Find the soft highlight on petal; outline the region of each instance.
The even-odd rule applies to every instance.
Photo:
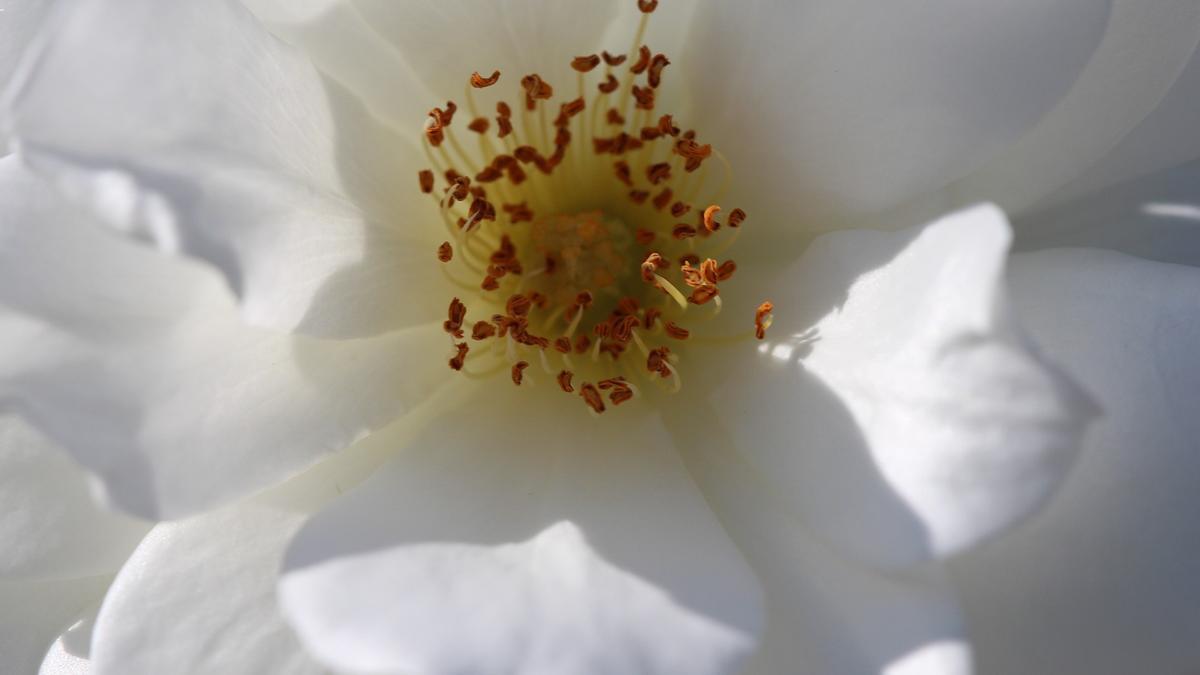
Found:
[[[620,425],[588,418],[580,406],[554,398],[543,399],[530,426],[513,423],[535,412],[501,396],[487,396],[437,423],[364,484],[304,527],[289,551],[279,589],[285,614],[314,654],[330,666],[354,671],[644,673],[729,673],[752,648],[761,623],[761,600],[754,577],[706,508],[654,417],[633,416]],[[459,424],[460,415],[470,415],[470,424]]]
[[[756,358],[744,357],[731,367],[755,369],[753,378],[727,378],[709,397],[733,444],[807,523],[823,535],[860,556],[893,566],[957,552],[1025,517],[1050,495],[1072,462],[1086,424],[1095,411],[1087,397],[1023,337],[1006,304],[1003,273],[1010,235],[1003,213],[985,206],[954,214],[924,227],[897,232],[847,231],[821,236],[776,283],[776,322]]]
[[[96,675],[157,675],[170,672],[184,672],[196,675],[259,675],[264,673],[317,674],[325,672],[306,655],[279,615],[273,587],[283,550],[304,516],[252,506],[237,506],[179,522],[159,525],[149,535],[114,581],[95,624],[92,655]]]

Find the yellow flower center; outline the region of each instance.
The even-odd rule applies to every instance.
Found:
[[[733,173],[721,153],[698,141],[696,131],[679,129],[671,115],[655,111],[656,96],[669,60],[641,43],[657,0],[637,0],[642,16],[630,53],[577,56],[570,62],[577,75],[577,97],[558,104],[551,122],[555,87],[535,73],[520,78],[518,111],[501,99],[494,102],[495,116],[483,116],[477,97],[493,91],[502,74],[471,74],[465,94],[469,123],[453,126],[459,106],[453,103],[431,110],[424,128],[424,145],[432,168],[419,172],[419,188],[434,197],[451,238],[436,251],[451,282],[461,287],[466,301],[453,297],[444,326],[453,343],[450,368],[473,376],[508,370],[514,385],[530,382],[531,363],[547,374],[564,393],[579,396],[595,415],[640,395],[639,378],[677,392],[681,386],[679,347],[693,336],[687,324],[699,311],[714,315],[723,308],[719,288],[733,276],[737,265],[723,256],[736,239],[747,214],[738,208],[723,212],[720,203],[731,182]],[[760,340],[771,321],[771,304],[765,301],[754,310],[754,333]]]

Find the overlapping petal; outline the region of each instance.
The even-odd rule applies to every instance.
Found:
[[[1067,672],[1110,674],[1134,672],[1189,672],[1199,663],[1200,583],[1194,570],[1200,539],[1200,502],[1194,480],[1200,473],[1200,425],[1195,404],[1200,398],[1200,361],[1195,356],[1200,337],[1200,271],[1190,267],[1150,262],[1103,250],[1051,250],[1014,256],[1010,270],[1013,305],[1021,321],[1054,358],[1096,396],[1103,409],[1074,470],[1048,509],[1022,529],[951,564],[972,627],[981,670],[1037,675]]]
[[[116,228],[171,252],[197,256],[217,266],[242,302],[244,315],[253,323],[318,335],[361,336],[409,326],[434,312],[425,295],[413,290],[441,283],[435,266],[422,263],[438,228],[417,226],[420,217],[437,222],[416,188],[417,156],[409,144],[374,118],[342,86],[324,78],[303,55],[274,38],[235,0],[181,6],[145,0],[84,1],[52,21],[27,77],[16,87],[4,113],[24,160]]]
[[[60,449],[18,417],[4,414],[0,419],[0,576],[8,578],[78,578],[115,572],[149,528],[148,524],[109,512],[95,503],[91,496],[85,473]]]
[[[669,410],[666,419],[676,445],[681,448],[685,463],[704,495],[765,586],[768,621],[762,643],[749,664],[746,673],[817,675],[825,673],[952,674],[970,672],[970,651],[958,603],[938,564],[889,574],[838,553],[817,539],[776,495],[771,485],[730,446],[728,438],[706,422],[712,411],[680,405]]]
[[[1200,11],[1188,0],[1148,4],[1137,0],[1098,3],[1087,0],[994,2],[928,2],[915,6],[884,3],[872,6],[834,1],[795,3],[776,0],[731,4],[713,0],[699,10],[682,71],[698,104],[694,124],[729,157],[737,173],[752,172],[753,180],[740,180],[736,197],[746,208],[781,216],[758,225],[784,237],[863,221],[886,226],[918,223],[973,202],[998,200],[1006,209],[1026,206],[1077,176],[1156,107],[1194,51]],[[891,209],[910,203],[903,214]]]
[[[279,562],[288,540],[300,525],[304,515],[243,504],[179,522],[159,525],[150,533],[114,581],[95,624],[92,655],[95,675],[133,675],[172,672],[220,675],[275,673],[301,675],[325,672],[308,657],[279,615],[274,588]]]
[[[1070,380],[1040,357],[1015,324],[1005,301],[1003,273],[1010,235],[1003,213],[984,205],[925,226],[899,232],[849,231],[822,236],[773,286],[777,320],[759,354],[731,360],[729,366],[756,376],[720,378],[708,398],[709,410],[730,447],[740,451],[786,504],[821,534],[860,556],[887,564],[903,564],[958,551],[1022,518],[1044,501],[1070,465],[1094,406]]]
[[[578,403],[559,396],[505,399],[500,390],[437,422],[367,482],[304,526],[289,551],[280,588],[285,614],[315,656],[331,666],[352,671],[426,672],[729,673],[753,647],[761,621],[759,592],[755,580],[689,480],[657,418],[635,414],[590,419]]]
[[[245,327],[223,283],[211,271],[140,247],[92,224],[64,205],[9,157],[0,161],[0,304],[9,310],[0,317],[0,339],[5,354],[22,356],[0,362],[0,402],[16,409],[102,479],[107,498],[126,511],[149,518],[177,517],[273,484],[390,421],[425,398],[443,381],[445,340],[434,324],[362,340],[324,341]],[[416,353],[430,358],[403,359]]]
[[[111,576],[74,579],[0,581],[0,653],[5,671],[15,673],[35,673],[48,649],[59,635],[102,599]]]

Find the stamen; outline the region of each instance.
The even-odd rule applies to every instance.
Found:
[[[518,386],[522,384],[524,371],[529,365],[529,363],[525,361],[519,361],[513,365],[511,369],[511,378],[514,384]]]
[[[482,77],[478,72],[473,72],[470,78],[470,83],[472,87],[482,89],[496,84],[500,77],[500,70],[495,70],[492,75],[486,78]]]
[[[773,303],[769,301],[765,301],[757,307],[755,314],[755,335],[758,340],[763,340],[765,337],[765,333],[773,321]]]
[[[448,241],[445,241],[439,246],[437,256],[440,262],[446,263],[450,262],[453,256],[453,249],[451,245]]]

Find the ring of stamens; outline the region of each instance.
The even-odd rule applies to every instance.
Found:
[[[747,215],[741,208],[732,209],[721,224],[719,202],[731,179],[730,165],[692,130],[682,131],[670,114],[655,113],[657,94],[670,61],[640,42],[658,0],[637,0],[643,15],[629,53],[576,56],[569,64],[577,72],[577,89],[555,108],[550,101],[558,89],[534,72],[519,79],[519,105],[496,100],[494,117],[481,114],[475,91],[491,88],[503,79],[500,72],[471,74],[464,92],[469,123],[452,127],[458,107],[452,102],[431,110],[424,126],[424,148],[431,167],[418,172],[418,189],[434,197],[450,238],[436,249],[449,281],[461,288],[468,302],[453,297],[443,326],[452,345],[449,367],[470,376],[500,370],[505,363],[515,386],[531,385],[530,364],[538,364],[562,392],[579,397],[594,415],[640,396],[633,377],[643,377],[671,392],[681,389],[680,355],[668,345],[693,338],[684,318],[721,311],[720,285],[732,279],[738,265],[717,257],[733,244]],[[755,308],[754,336],[761,340],[772,319],[770,301]],[[724,172],[719,178],[708,171],[715,156]],[[478,371],[468,367],[468,360],[484,362]],[[472,135],[477,149],[471,153],[465,146]]]

